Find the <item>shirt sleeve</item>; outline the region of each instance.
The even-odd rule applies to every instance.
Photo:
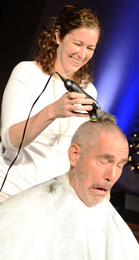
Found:
[[[30,76],[27,69],[26,70],[23,62],[21,62],[14,68],[4,91],[2,103],[2,115],[1,122],[2,126],[1,131],[2,142],[6,150],[13,150],[17,149],[13,147],[10,141],[9,136],[9,128],[13,125],[26,119],[28,115],[29,111],[29,106],[31,94],[30,86],[32,84]]]

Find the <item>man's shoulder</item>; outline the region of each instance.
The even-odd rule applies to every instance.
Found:
[[[16,207],[19,211],[19,208],[27,207],[29,208],[30,206],[35,204],[36,205],[42,203],[43,200],[47,201],[48,200],[52,198],[50,197],[57,198],[63,196],[64,193],[69,190],[68,186],[70,186],[67,180],[67,174],[63,174],[63,175],[57,177],[49,180],[45,182],[38,184],[30,188],[12,196],[4,201],[0,206],[0,211],[5,208],[9,208],[7,209],[14,208],[16,211]]]
[[[34,196],[34,191],[38,194],[43,197],[43,196],[47,196],[47,198],[53,197],[57,197],[63,196],[63,193],[67,193],[71,191],[70,185],[68,179],[68,174],[66,173],[51,179],[47,181],[37,185],[29,189],[29,191],[31,194],[31,196]]]

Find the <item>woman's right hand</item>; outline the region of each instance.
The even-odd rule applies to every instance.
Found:
[[[70,116],[87,117],[88,115],[87,110],[92,110],[93,99],[86,99],[86,95],[74,92],[69,92],[65,94],[59,99],[53,103],[47,106],[35,115],[29,118],[28,125],[27,124],[26,132],[22,146],[22,148],[27,146],[28,145],[47,127],[57,118],[72,117]],[[21,142],[22,137],[24,128],[26,123],[26,120],[24,121],[11,126],[9,130],[9,134],[10,140],[12,144],[15,148],[19,148],[19,146]],[[85,113],[81,113],[82,110]]]
[[[83,117],[89,116],[88,115],[87,111],[91,111],[92,109],[93,100],[91,99],[86,99],[86,98],[85,94],[78,93],[74,92],[69,92],[65,94],[61,97],[61,98],[53,103],[53,108],[54,118],[61,118],[74,116]],[[83,114],[82,112],[83,110]]]

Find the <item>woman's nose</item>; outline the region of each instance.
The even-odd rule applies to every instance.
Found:
[[[78,52],[78,57],[81,59],[85,59],[86,57],[86,55],[87,51],[86,46],[81,46],[79,51]]]

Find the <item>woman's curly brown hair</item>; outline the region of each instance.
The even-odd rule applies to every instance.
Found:
[[[66,5],[62,10],[59,16],[54,18],[52,18],[51,23],[42,33],[38,41],[38,45],[37,52],[35,58],[36,62],[41,65],[43,71],[48,73],[49,76],[53,72],[56,59],[57,55],[57,49],[58,45],[56,42],[55,30],[58,29],[60,33],[60,35],[61,41],[65,36],[65,35],[69,33],[71,30],[83,27],[88,28],[96,28],[98,31],[100,36],[101,27],[100,29],[100,20],[97,14],[89,9],[84,7],[78,6],[74,6]],[[83,80],[84,82],[84,88],[90,81],[91,83],[91,77],[89,72],[88,71],[88,66],[91,60],[89,62],[82,67],[76,72],[73,75],[72,79],[78,83],[79,84],[81,84]]]

